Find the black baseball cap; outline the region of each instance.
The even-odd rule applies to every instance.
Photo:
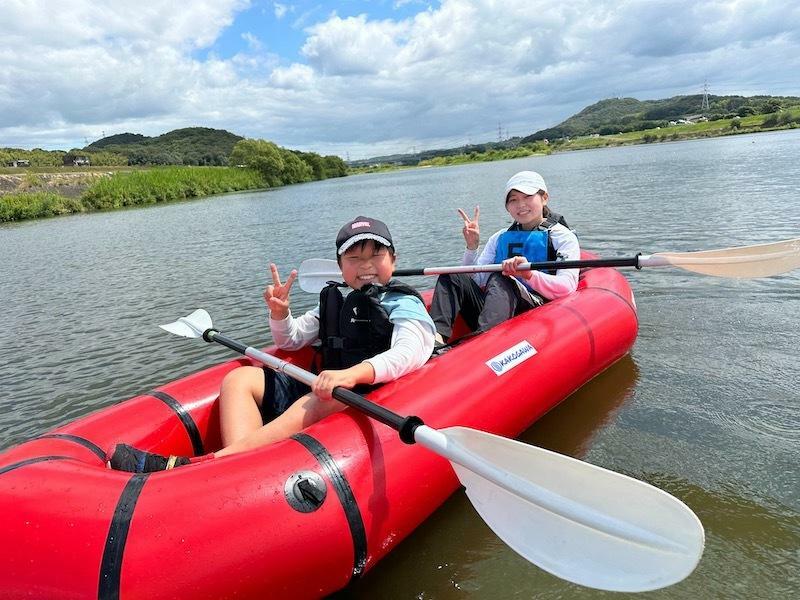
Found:
[[[365,240],[372,240],[393,250],[393,244],[391,235],[387,226],[382,221],[369,217],[359,216],[354,219],[343,226],[340,230],[336,239],[337,255],[341,255],[358,242]]]

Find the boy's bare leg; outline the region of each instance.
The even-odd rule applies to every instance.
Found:
[[[220,423],[223,448],[246,437],[261,428],[263,424],[260,407],[265,391],[265,380],[263,368],[248,366],[238,368],[228,373],[223,380],[220,393]]]
[[[347,406],[333,399],[321,402],[314,394],[307,394],[296,401],[282,414],[257,430],[236,441],[215,453],[216,458],[260,447],[287,438],[312,424],[329,415],[343,410]]]

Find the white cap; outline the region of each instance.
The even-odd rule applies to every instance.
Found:
[[[513,190],[517,190],[526,195],[534,195],[540,190],[547,192],[547,187],[543,178],[539,173],[532,171],[521,171],[512,176],[507,182],[505,188],[505,193],[504,197],[507,202],[508,194]]]

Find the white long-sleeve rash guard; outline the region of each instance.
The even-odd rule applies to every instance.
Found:
[[[555,275],[536,270],[532,271],[532,276],[526,283],[544,297],[551,300],[569,294],[577,289],[578,279],[578,269],[563,269],[556,271]],[[560,260],[580,260],[580,247],[576,235],[568,228],[560,224],[556,224],[550,230],[550,235],[553,246]],[[491,236],[482,251],[465,249],[462,265],[475,265],[494,264],[498,238],[508,229],[502,229]],[[490,273],[477,273],[472,275],[473,279],[482,287],[486,285]]]
[[[391,381],[424,365],[431,355],[434,345],[434,332],[423,322],[413,319],[397,319],[392,322],[394,326],[389,349],[364,361],[372,365],[375,375],[374,383],[381,383]],[[318,340],[319,328],[319,306],[294,319],[291,313],[283,320],[276,320],[270,317],[270,326],[274,342],[279,347],[286,350],[297,350]]]

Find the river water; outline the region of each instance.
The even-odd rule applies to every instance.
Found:
[[[522,168],[541,171],[549,184],[552,208],[565,215],[586,248],[608,257],[755,244],[800,236],[800,130],[569,153],[499,162],[359,176],[160,206],[0,226],[0,296],[5,332],[0,349],[0,450],[94,410],[232,357],[224,348],[178,341],[156,327],[203,306],[219,328],[255,346],[270,342],[261,292],[272,260],[285,272],[310,257],[329,257],[338,226],[358,214],[374,215],[389,223],[398,246],[400,268],[459,264],[463,241],[456,209],[480,204],[483,238],[508,223],[502,200],[503,182]],[[523,435],[523,439],[653,483],[685,501],[704,522],[708,542],[697,571],[680,584],[647,595],[654,598],[796,598],[800,583],[800,272],[761,280],[726,280],[667,269],[628,271],[639,309],[640,333],[631,354],[585,386]],[[460,491],[374,570],[342,593],[343,598],[594,598],[610,595],[569,584],[528,565],[493,536]],[[297,311],[309,307],[316,299],[296,289],[292,303]],[[410,282],[422,288],[433,281],[416,277]]]

